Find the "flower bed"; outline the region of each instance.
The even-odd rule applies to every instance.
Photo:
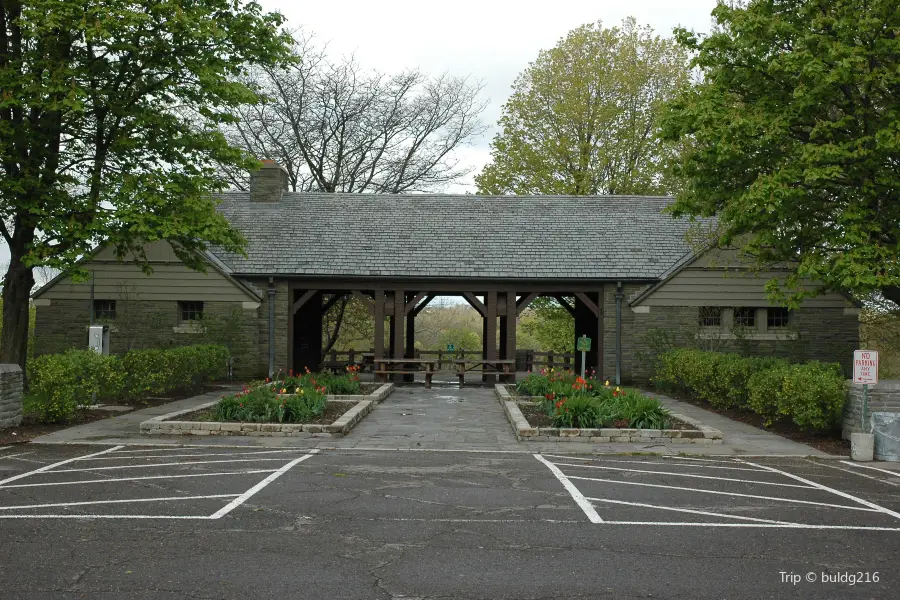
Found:
[[[329,387],[313,376],[292,381],[286,378],[253,387],[245,387],[241,392],[192,408],[153,418],[140,424],[142,433],[177,435],[245,435],[311,437],[343,436],[394,389],[392,384],[383,384],[367,395],[353,394],[332,395],[327,393]],[[297,384],[294,388],[287,387],[290,383]],[[334,389],[347,391],[339,385]]]
[[[515,397],[506,386],[500,385],[494,387],[520,440],[574,439],[601,443],[610,442],[721,443],[722,435],[719,431],[705,426],[683,415],[674,414],[661,406],[657,400],[635,391],[610,386],[608,382],[601,384],[591,377],[583,378],[570,372],[556,372],[552,371],[529,375],[515,387]]]

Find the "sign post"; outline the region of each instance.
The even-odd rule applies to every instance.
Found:
[[[878,383],[878,363],[879,359],[877,351],[865,350],[855,350],[853,362],[853,383],[863,385],[863,398],[861,420],[861,425],[865,433],[870,433],[871,426],[867,423],[868,401],[868,388],[870,384],[874,385]]]
[[[453,344],[448,344],[447,347],[447,351],[450,352],[454,352],[455,350],[455,345]]]
[[[576,349],[581,352],[581,377],[584,378],[586,370],[586,352],[591,350],[591,338],[589,338],[585,335],[583,335],[577,339]]]

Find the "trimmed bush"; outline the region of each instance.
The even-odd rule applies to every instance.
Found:
[[[28,362],[29,386],[26,403],[30,413],[41,422],[48,423],[71,420],[79,406],[91,404],[95,392],[97,402],[106,403],[125,397],[132,399],[150,395],[158,395],[177,390],[189,390],[200,386],[203,382],[224,377],[227,369],[228,350],[223,345],[198,345],[162,349],[132,350],[122,357],[101,355],[91,350],[72,350],[59,354],[44,355]]]
[[[92,403],[94,393],[97,401],[102,402],[117,398],[121,393],[124,380],[120,369],[118,357],[112,356],[104,356],[90,350],[71,350],[61,354],[45,355],[31,360],[28,364],[29,386],[27,403],[30,411],[42,423],[52,423],[70,420],[75,414],[79,405],[86,405]]]
[[[660,355],[653,381],[661,389],[680,392],[708,402],[717,408],[735,408],[751,411],[763,417],[768,425],[783,419],[789,419],[801,429],[831,430],[839,424],[844,400],[844,380],[839,365],[814,361],[802,364],[792,364],[786,360],[773,358],[742,357],[736,354],[717,353],[692,349],[675,349]]]

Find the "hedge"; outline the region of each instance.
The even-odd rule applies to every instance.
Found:
[[[654,385],[664,390],[680,392],[705,401],[718,408],[734,408],[753,412],[763,417],[768,425],[780,420],[788,419],[802,429],[826,430],[835,428],[839,425],[845,399],[844,378],[839,364],[812,361],[796,365],[784,359],[747,357],[731,353],[721,353],[690,349],[674,349],[661,354],[658,358],[653,378]]]
[[[26,399],[29,411],[41,422],[57,422],[71,419],[80,405],[89,405],[96,393],[96,402],[105,403],[126,397],[130,399],[199,387],[203,382],[224,377],[227,370],[228,348],[217,345],[197,345],[162,349],[132,350],[122,356],[104,356],[90,350],[72,350],[59,354],[43,355],[28,362],[29,387]]]

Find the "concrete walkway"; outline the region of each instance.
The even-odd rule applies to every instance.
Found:
[[[645,444],[596,444],[584,442],[517,442],[492,387],[470,386],[461,390],[449,382],[436,383],[430,391],[419,385],[400,386],[345,437],[314,439],[238,436],[228,437],[146,436],[139,433],[139,424],[148,418],[195,406],[218,398],[224,392],[214,392],[74,427],[36,438],[34,443],[178,444],[330,448],[488,451],[564,453],[642,453],[747,456],[832,456],[810,447],[667,397],[653,394],[668,408],[696,419],[723,432],[724,444],[714,446]]]

